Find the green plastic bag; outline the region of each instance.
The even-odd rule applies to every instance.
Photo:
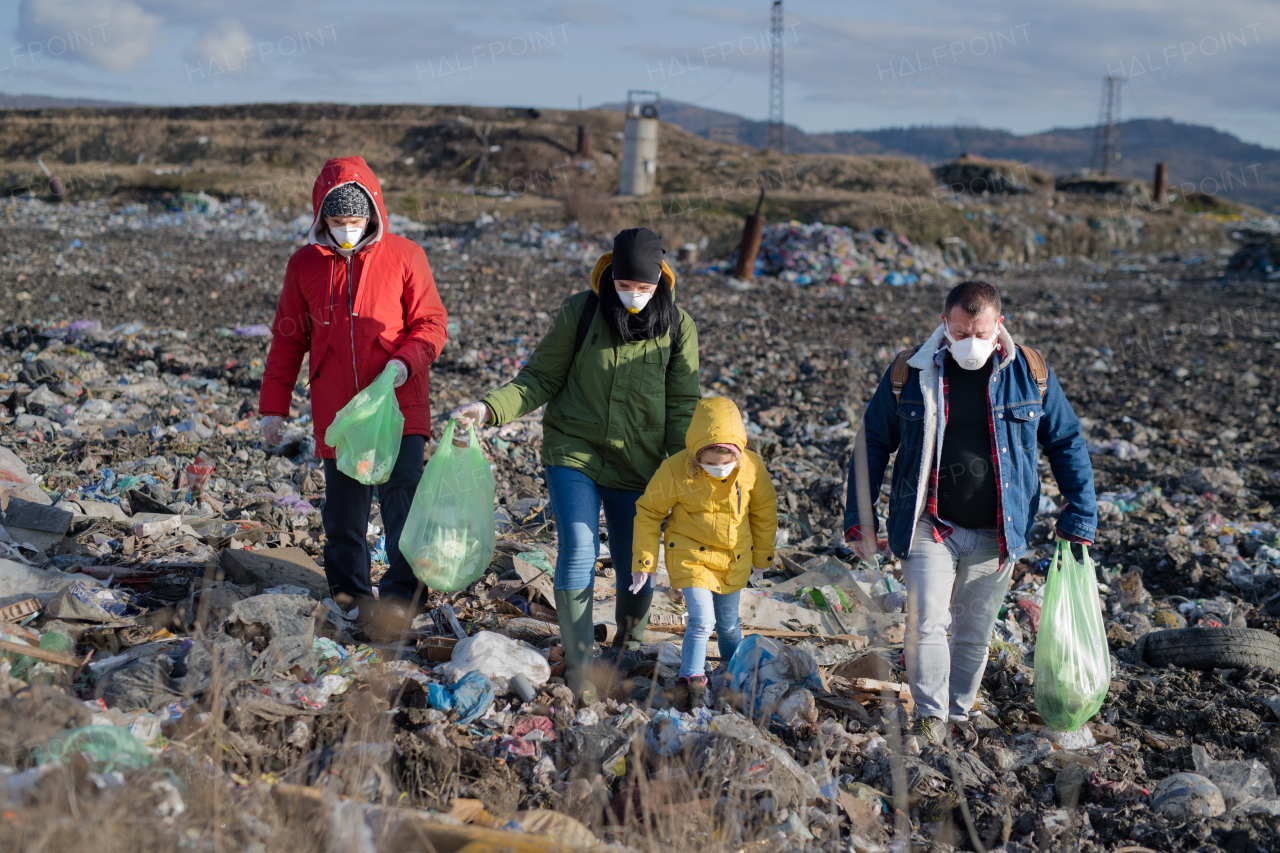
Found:
[[[462,589],[478,579],[491,562],[496,538],[494,518],[495,481],[488,461],[481,450],[472,426],[468,447],[457,447],[452,443],[457,423],[451,418],[443,432],[436,451],[427,463],[417,489],[398,545],[419,581],[431,589],[448,592]]]
[[[382,374],[339,411],[325,433],[325,443],[336,449],[336,468],[364,485],[377,485],[387,481],[396,462],[403,432],[404,420],[396,397],[394,383],[398,368],[389,364]]]
[[[1099,602],[1094,566],[1089,557],[1087,546],[1083,548],[1083,562],[1075,560],[1068,542],[1060,540],[1046,581],[1034,657],[1034,695],[1036,708],[1042,718],[1051,728],[1061,731],[1075,731],[1098,711],[1106,697],[1111,680],[1110,655]]]
[[[91,766],[103,772],[114,770],[141,770],[154,763],[154,755],[141,741],[126,729],[107,725],[91,725],[64,731],[51,738],[42,746],[35,748],[32,753],[37,765],[69,758],[76,753],[84,754]]]
[[[809,609],[821,612],[833,611],[837,613],[847,613],[853,609],[853,605],[843,591],[834,585],[827,585],[819,587],[809,587],[800,589],[795,595],[796,602]]]

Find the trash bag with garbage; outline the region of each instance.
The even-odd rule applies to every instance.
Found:
[[[1075,559],[1068,541],[1060,540],[1047,576],[1034,656],[1036,710],[1049,726],[1059,731],[1076,731],[1099,710],[1107,694],[1111,676],[1109,648],[1099,603],[1095,571],[1086,546],[1082,546],[1082,560]]]
[[[395,393],[394,384],[398,369],[393,365],[389,365],[376,380],[358,393],[338,412],[325,434],[325,442],[337,450],[336,464],[339,470],[366,485],[377,485],[388,481],[398,455],[404,422]]]
[[[445,591],[460,590],[475,581],[487,568],[493,553],[496,537],[493,514],[496,486],[488,461],[481,450],[473,427],[469,427],[469,443],[464,447],[455,446],[453,439],[458,425],[452,418],[445,427],[436,451],[427,464],[417,489],[400,541],[400,548],[418,579],[430,589]]]

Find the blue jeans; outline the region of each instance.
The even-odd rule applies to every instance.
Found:
[[[713,629],[717,635],[721,661],[727,663],[740,644],[742,639],[739,609],[740,590],[730,594],[718,594],[704,588],[690,587],[681,590],[685,599],[688,621],[682,644],[680,677],[705,676],[706,648]]]
[[[600,486],[583,472],[563,466],[546,466],[545,473],[552,511],[557,526],[558,548],[554,584],[555,590],[580,590],[593,587],[595,575],[594,567],[599,555],[599,517],[602,503],[605,513],[618,590],[626,590],[631,582],[631,560],[635,511],[635,505],[642,493]],[[640,595],[653,594],[653,584],[651,575]]]

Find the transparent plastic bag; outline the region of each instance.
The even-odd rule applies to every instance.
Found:
[[[451,418],[444,430],[435,453],[427,463],[417,489],[399,543],[400,550],[409,563],[415,576],[428,588],[446,592],[462,589],[480,577],[492,559],[496,536],[494,520],[495,481],[488,462],[480,448],[473,427],[469,428],[471,442],[465,447],[456,447],[453,442],[457,422]]]
[[[1034,658],[1034,694],[1036,709],[1049,727],[1061,731],[1076,731],[1098,711],[1107,694],[1111,678],[1110,655],[1101,613],[1093,564],[1089,557],[1087,546],[1083,548],[1083,561],[1076,560],[1067,541],[1060,540],[1046,580]]]
[[[376,485],[387,482],[398,455],[405,421],[395,394],[394,381],[397,375],[397,366],[389,364],[378,378],[349,401],[337,414],[325,433],[325,443],[336,449],[336,468],[364,485]]]

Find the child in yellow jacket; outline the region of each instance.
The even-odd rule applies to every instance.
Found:
[[[719,396],[698,401],[686,438],[686,449],[665,459],[636,505],[632,567],[633,582],[643,584],[657,567],[659,547],[665,552],[665,566],[674,588],[683,590],[689,621],[683,638],[680,677],[691,707],[704,705],[707,681],[705,673],[706,647],[713,629],[717,633],[721,659],[727,662],[741,641],[738,594],[746,585],[753,567],[766,570],[773,563],[777,518],[777,495],[761,456],[746,448],[746,433],[740,412],[732,401]],[[664,537],[661,526],[667,520]]]

